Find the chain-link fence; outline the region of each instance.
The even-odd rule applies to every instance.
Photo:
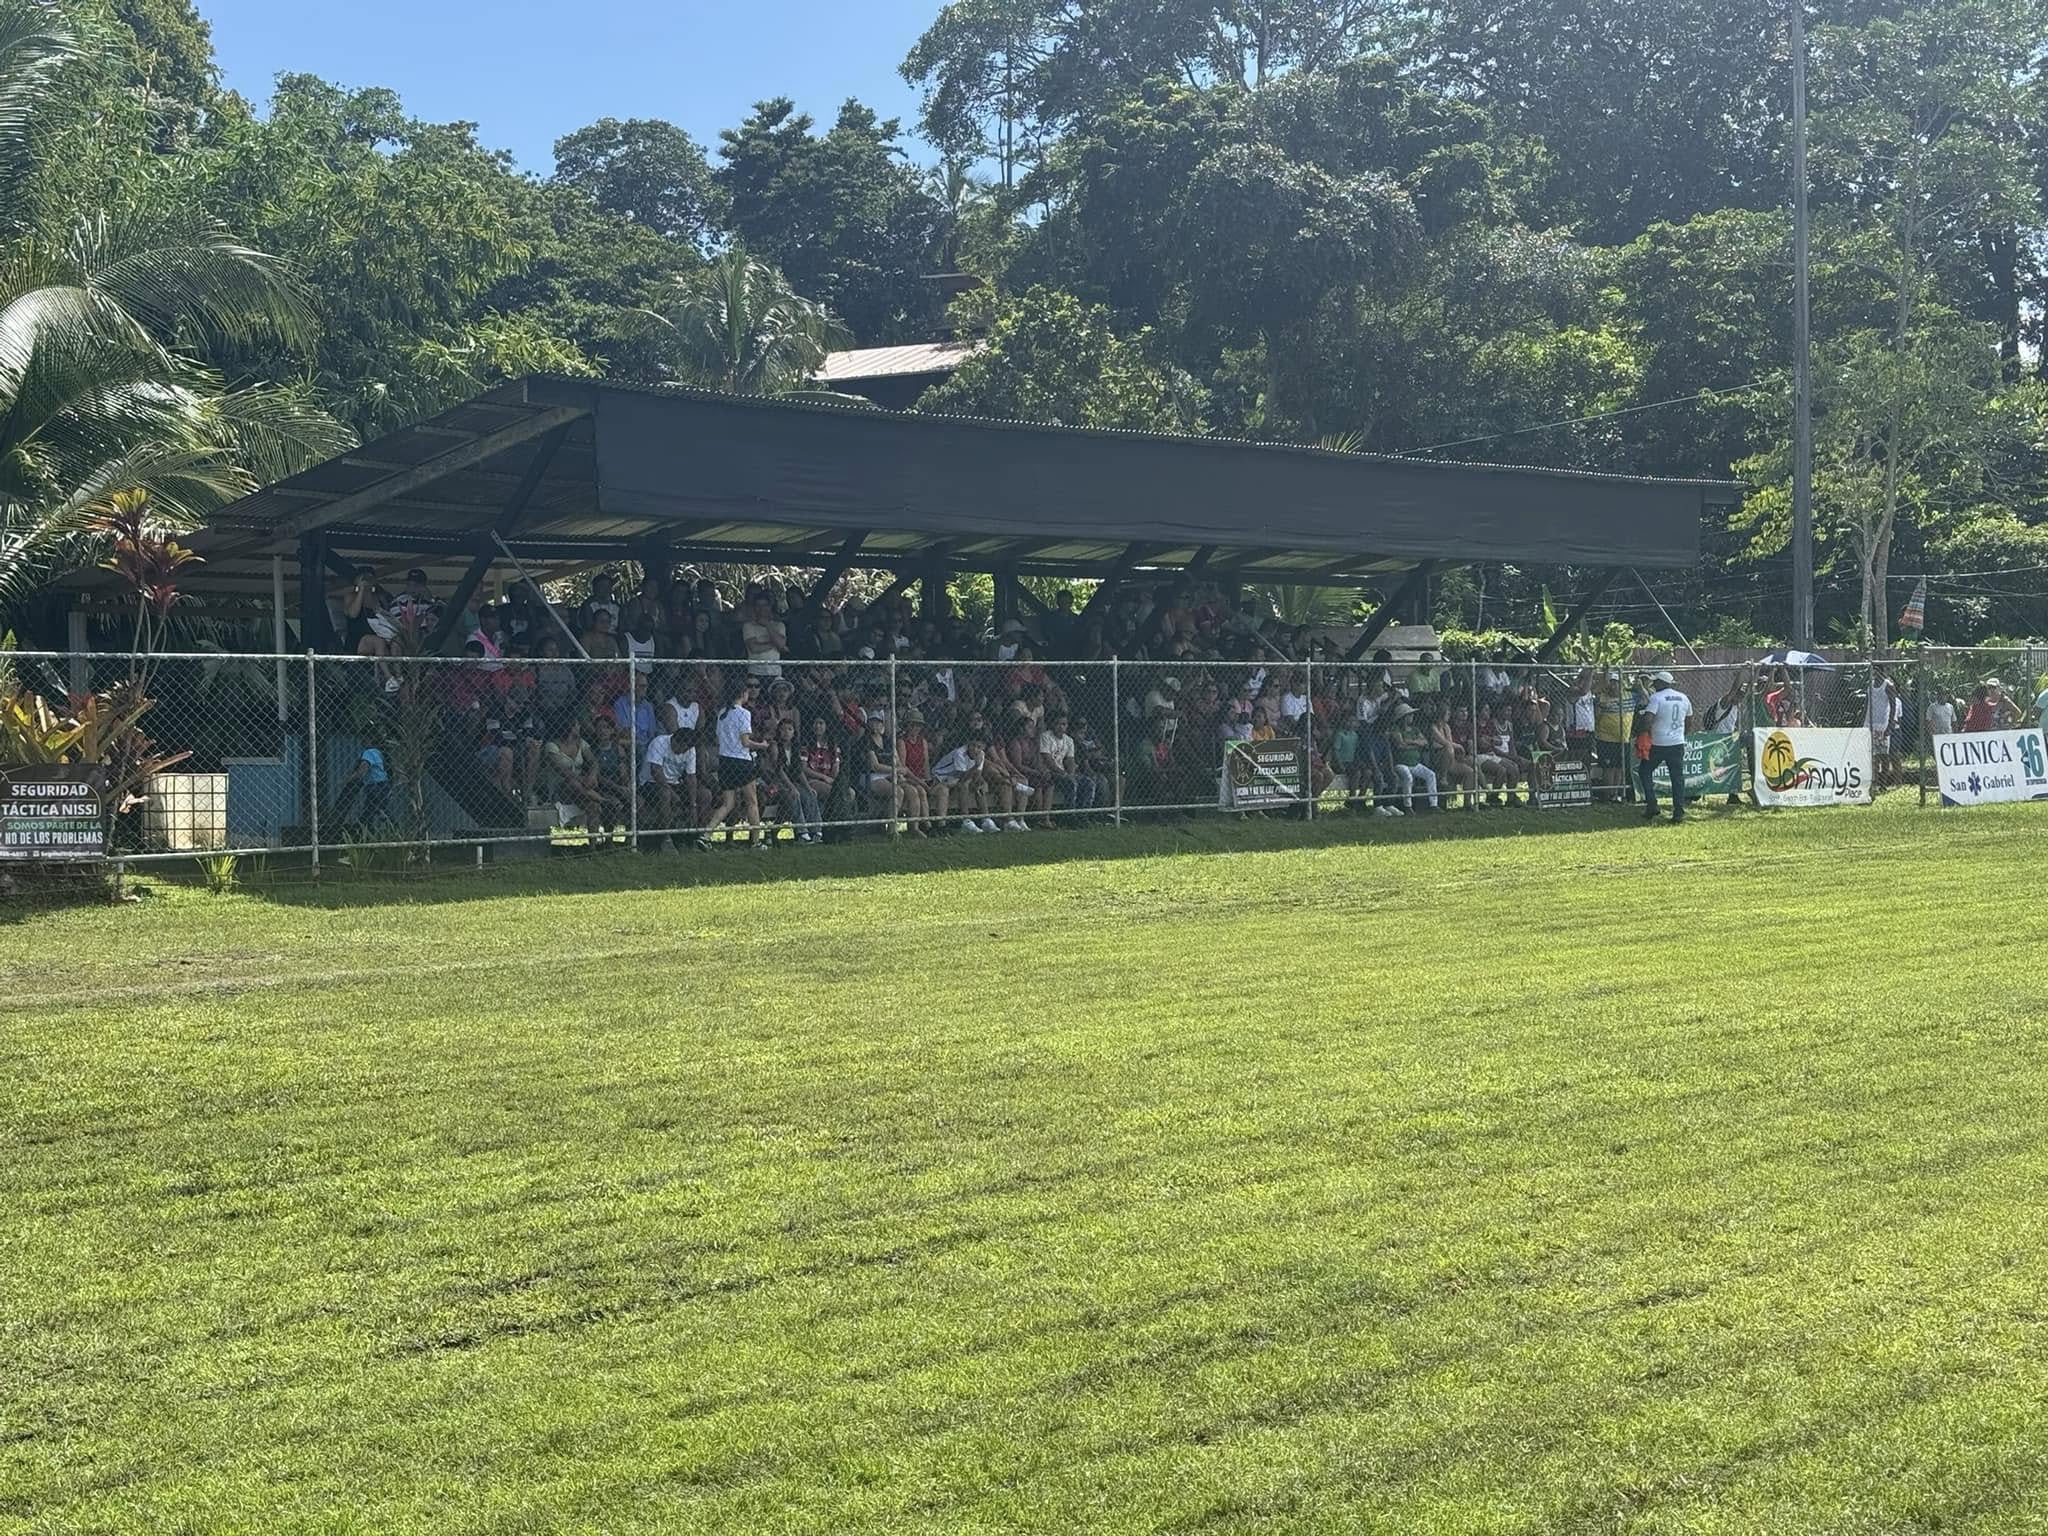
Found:
[[[2043,651],[1925,651],[1884,663],[1597,668],[1569,664],[1175,661],[1065,663],[909,660],[735,662],[303,656],[13,654],[16,686],[42,698],[52,721],[74,716],[92,694],[150,698],[127,743],[136,781],[111,787],[106,850],[124,860],[289,850],[322,860],[431,859],[439,848],[510,858],[565,847],[654,851],[696,844],[769,848],[859,838],[1013,835],[1145,815],[1418,816],[1513,806],[1563,807],[1637,801],[1645,791],[1646,706],[1662,669],[1692,702],[1684,771],[1691,795],[1748,799],[1756,789],[1758,734],[1816,726],[1870,730],[1875,789],[1932,784],[1931,746],[1939,735],[2036,724]],[[1668,765],[1652,781],[1668,795]]]

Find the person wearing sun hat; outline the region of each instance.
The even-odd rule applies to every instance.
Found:
[[[1418,810],[1417,799],[1419,793],[1423,806],[1433,811],[1439,808],[1438,779],[1435,770],[1424,760],[1428,739],[1416,721],[1418,712],[1413,705],[1402,701],[1393,708],[1390,735],[1394,771],[1404,814]]]
[[[1987,679],[1985,685],[1995,721],[1992,729],[1999,730],[2011,729],[2017,725],[2021,717],[2016,701],[2006,694],[2001,679],[1995,676]]]
[[[1671,788],[1674,824],[1684,821],[1685,801],[1684,745],[1694,713],[1691,699],[1676,687],[1672,673],[1660,669],[1650,678],[1654,690],[1641,710],[1649,726],[1649,753],[1639,764],[1640,787],[1646,807],[1645,820],[1656,820],[1658,809],[1654,775],[1660,767],[1667,771]]]

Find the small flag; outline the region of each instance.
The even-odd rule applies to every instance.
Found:
[[[1901,631],[1923,632],[1925,628],[1925,609],[1927,594],[1927,582],[1924,574],[1919,580],[1911,597],[1901,615],[1898,626]]]

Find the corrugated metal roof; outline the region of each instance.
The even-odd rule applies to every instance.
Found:
[[[946,341],[880,348],[857,349],[829,353],[814,375],[816,382],[830,384],[873,379],[949,372],[981,346],[979,342]]]

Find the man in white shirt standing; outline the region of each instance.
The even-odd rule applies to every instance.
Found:
[[[1958,712],[1953,701],[1940,693],[1932,695],[1923,715],[1922,726],[1929,737],[1945,736],[1955,734],[1958,721]]]
[[[742,627],[742,640],[748,655],[748,674],[758,680],[772,680],[781,677],[780,661],[787,646],[786,626],[774,612],[766,595],[757,594],[752,601]]]
[[[1650,725],[1650,752],[1639,768],[1640,783],[1646,807],[1645,820],[1655,821],[1658,813],[1654,775],[1660,766],[1668,771],[1672,794],[1673,824],[1683,823],[1685,804],[1684,745],[1694,711],[1691,699],[1675,687],[1672,673],[1660,670],[1652,678],[1654,690],[1642,709]]]
[[[1881,669],[1874,668],[1867,700],[1866,723],[1872,737],[1875,785],[1879,789],[1887,787],[1894,781],[1895,732],[1902,715],[1902,704],[1888,675]]]

